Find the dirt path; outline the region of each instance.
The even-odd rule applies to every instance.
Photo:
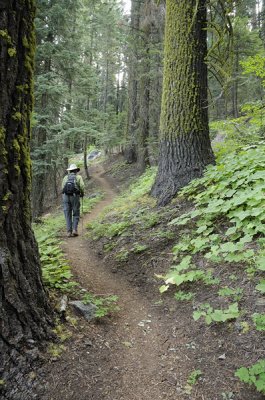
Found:
[[[150,304],[141,292],[139,288],[131,286],[118,274],[113,273],[104,266],[88,243],[84,236],[85,232],[76,238],[68,238],[64,245],[65,254],[69,260],[76,279],[81,282],[82,286],[96,294],[102,294],[106,295],[115,294],[119,296],[119,302],[120,310],[117,315],[109,321],[98,325],[81,321],[82,326],[78,327],[79,331],[62,356],[56,363],[52,364],[51,379],[47,378],[46,389],[42,398],[52,400],[79,400],[83,399],[90,400],[154,400],[176,398],[176,389],[170,394],[168,383],[163,377],[163,358],[165,357],[163,349],[168,347],[162,321],[155,304]],[[87,215],[84,220],[84,226],[98,215],[104,207],[111,203],[116,193],[99,170],[93,177],[106,194],[104,199],[94,209],[92,213]]]
[[[131,259],[129,265],[120,264],[114,265],[112,257],[109,265],[100,257],[92,241],[87,239],[81,228],[79,237],[65,239],[64,250],[71,264],[75,279],[81,283],[82,287],[93,293],[103,295],[119,295],[120,312],[111,317],[96,321],[87,322],[82,318],[78,318],[78,325],[70,328],[73,332],[72,337],[65,342],[65,348],[59,358],[49,360],[38,374],[37,394],[31,397],[22,397],[18,400],[161,400],[260,400],[264,398],[253,390],[238,382],[234,375],[236,366],[246,364],[244,359],[237,360],[238,346],[242,346],[244,350],[243,355],[249,364],[250,349],[253,345],[244,334],[240,335],[229,326],[214,326],[210,329],[202,322],[194,324],[192,316],[193,305],[186,302],[177,302],[169,296],[160,303],[158,291],[154,287],[153,278],[154,270],[151,264],[138,265],[141,259],[143,263],[145,258],[135,258],[135,270]],[[105,191],[105,197],[84,220],[84,225],[96,218],[103,208],[111,203],[117,194],[100,169],[92,176],[98,186]],[[204,302],[216,296],[215,290],[208,289],[198,293]],[[154,257],[164,263],[168,256],[163,247],[155,250]],[[197,382],[191,379],[192,373],[203,372]],[[148,280],[141,280],[141,271],[149,275]],[[69,329],[70,322],[65,326]]]

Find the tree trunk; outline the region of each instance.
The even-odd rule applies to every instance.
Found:
[[[85,132],[84,142],[83,155],[84,167],[86,175],[87,180],[90,180],[90,177],[88,169],[87,156],[87,135]]]
[[[238,104],[238,85],[239,65],[239,52],[237,46],[234,51],[235,55],[234,74],[234,81],[232,87],[232,114],[233,118],[237,118],[239,117]]]
[[[40,119],[40,127],[36,126],[33,132],[34,141],[37,142],[35,146],[38,151],[37,159],[36,161],[43,164],[33,170],[32,185],[32,208],[33,218],[39,217],[44,211],[44,204],[48,196],[48,192],[44,189],[50,186],[49,178],[49,173],[47,165],[47,151],[46,147],[47,137],[47,130],[45,126],[47,123],[47,114],[45,117]],[[49,104],[49,94],[46,88],[41,95],[40,99],[40,103],[38,106],[35,101],[35,107],[43,111],[47,109]],[[51,72],[51,58],[49,58],[42,60],[43,67],[38,66],[43,69],[43,73],[47,74]],[[48,44],[52,44],[54,39],[53,34],[49,32],[46,40]],[[37,74],[37,66],[34,73]],[[32,159],[34,163],[34,158],[32,155]]]
[[[132,163],[137,161],[137,140],[136,136],[139,108],[137,99],[138,95],[138,56],[139,34],[140,10],[141,3],[137,0],[132,0],[131,13],[131,37],[129,62],[128,71],[128,111],[127,134],[127,144],[124,153],[125,158],[128,163]]]
[[[24,363],[28,341],[46,339],[50,336],[51,312],[41,278],[41,272],[37,246],[31,227],[31,203],[30,199],[31,183],[31,167],[29,146],[30,132],[30,120],[32,108],[32,84],[35,42],[33,28],[35,9],[33,0],[12,2],[7,1],[1,1],[0,8],[0,179],[0,227],[1,231],[0,240],[0,312],[1,326],[0,339],[1,361],[0,370],[6,383],[5,387],[7,391],[11,388],[12,393],[16,393],[17,387],[23,379]],[[15,379],[15,371],[23,366],[23,370],[20,378]],[[12,399],[17,397],[10,395]]]
[[[150,165],[148,152],[149,130],[149,116],[150,94],[150,42],[151,26],[152,20],[150,15],[151,4],[151,0],[146,0],[143,12],[143,17],[140,26],[142,33],[142,43],[141,48],[142,48],[140,73],[139,84],[139,111],[137,139],[137,160],[140,172],[144,172],[146,167]]]
[[[188,0],[167,0],[165,40],[165,59],[162,104],[160,126],[160,151],[157,178],[151,192],[158,200],[158,204],[164,205],[170,201],[178,191],[193,179],[202,176],[205,166],[214,162],[214,156],[211,147],[209,136],[207,98],[207,68],[205,60],[207,50],[206,37],[206,0]]]
[[[35,129],[36,140],[36,145],[39,150],[38,159],[39,162],[42,161],[44,165],[42,165],[38,168],[39,170],[33,172],[32,185],[32,208],[33,218],[39,217],[43,213],[44,209],[44,203],[46,192],[44,187],[49,187],[47,180],[47,166],[43,166],[46,164],[46,151],[45,146],[47,139],[46,128],[44,127],[46,121],[40,121],[42,126]],[[41,97],[41,109],[45,111],[48,104],[48,94],[44,93]],[[45,62],[45,68],[49,68],[50,64]],[[33,163],[35,159],[32,157]]]
[[[138,148],[137,152],[138,156],[138,163],[140,171],[144,172],[147,166],[150,165],[148,151],[149,129],[149,113],[150,91],[150,67],[149,44],[149,36],[147,31],[145,38],[145,44],[144,42],[145,49],[145,53],[142,62],[142,74],[140,79],[139,90],[140,97],[139,102],[140,106],[139,115],[139,126],[137,138],[137,144]]]
[[[152,6],[152,11],[153,17],[151,26],[150,41],[151,46],[150,57],[150,77],[149,122],[149,140],[148,147],[149,161],[151,165],[157,165],[158,161],[158,151],[159,131],[159,127],[161,107],[163,72],[163,43],[165,20],[165,4],[161,2],[158,4],[154,0],[151,2]]]

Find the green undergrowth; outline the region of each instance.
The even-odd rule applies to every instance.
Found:
[[[244,263],[250,273],[265,271],[265,190],[265,146],[259,148],[246,150],[226,157],[216,166],[209,167],[203,178],[194,181],[182,191],[181,195],[186,197],[195,204],[195,209],[172,220],[169,224],[181,227],[189,227],[188,233],[173,248],[175,260],[181,262],[172,270],[178,271],[184,258],[186,260],[185,269],[186,275],[191,267],[194,271],[194,264],[193,255],[200,254],[205,260],[205,264],[210,262],[215,264]],[[260,292],[265,293],[263,278],[257,288]],[[167,281],[172,274],[171,270],[166,279]]]
[[[156,275],[163,283],[159,292],[164,293],[170,288],[176,287],[179,291],[174,295],[176,300],[181,301],[190,299],[193,303],[193,317],[195,321],[203,319],[207,325],[215,325],[238,320],[245,333],[250,330],[265,331],[265,319],[264,314],[252,313],[243,309],[242,305],[250,294],[245,295],[245,288],[249,286],[253,287],[251,295],[257,298],[265,293],[265,146],[261,144],[227,155],[218,161],[217,165],[208,168],[203,178],[192,181],[186,188],[182,190],[178,197],[192,202],[194,206],[190,211],[173,219],[168,225],[178,227],[181,238],[173,247],[173,256],[174,262],[170,270],[165,275]],[[199,302],[195,296],[185,291],[186,287],[190,290],[192,284],[197,288],[210,285],[216,294],[212,304]],[[263,378],[265,371],[263,364],[258,366],[263,372],[257,377],[252,374],[253,370],[249,367],[247,378],[241,380],[256,385],[258,390],[263,391]],[[237,267],[240,275],[244,274],[244,284],[238,283],[237,274],[233,273]],[[223,270],[228,272],[224,276],[219,272]],[[233,267],[233,271],[228,278],[227,274]]]
[[[164,283],[160,288],[161,293],[165,292],[172,285],[179,287],[186,283],[196,282],[200,281],[207,285],[221,285],[220,279],[213,276],[216,269],[220,265],[239,265],[240,269],[244,268],[248,277],[260,276],[260,281],[256,286],[256,290],[263,294],[265,290],[265,281],[263,275],[265,268],[265,174],[265,149],[263,145],[258,148],[249,149],[236,154],[226,156],[222,161],[215,166],[209,167],[203,178],[193,181],[181,192],[181,196],[193,202],[195,206],[191,211],[171,220],[170,225],[178,226],[180,230],[186,230],[181,240],[173,247],[174,264],[166,275],[157,277],[164,279]],[[242,289],[233,286],[233,281],[231,287],[220,287],[217,294],[237,302],[243,296]],[[203,260],[204,268],[200,268]],[[199,266],[196,260],[200,260]]]
[[[242,109],[245,115],[235,119],[218,120],[210,122],[210,133],[212,138],[214,139],[213,144],[214,151],[218,161],[224,156],[229,153],[233,153],[242,149],[247,146],[259,145],[265,141],[264,130],[264,111],[260,104],[255,105],[253,104],[245,104]]]
[[[114,295],[107,296],[101,297],[93,295],[90,293],[86,293],[83,297],[83,301],[85,304],[90,303],[94,304],[97,308],[95,312],[95,317],[100,318],[115,312],[119,311],[120,308],[117,306],[118,296]]]
[[[99,318],[118,310],[116,303],[117,301],[117,296],[96,296],[84,291],[80,286],[80,284],[73,280],[73,276],[71,272],[71,267],[61,248],[61,241],[60,236],[62,231],[65,231],[65,220],[62,212],[54,214],[49,214],[41,220],[41,223],[37,223],[33,226],[39,249],[42,271],[42,275],[45,286],[54,293],[56,297],[63,293],[67,293],[71,298],[79,298],[85,303],[89,302],[97,306],[95,317]],[[84,214],[90,212],[97,203],[101,200],[102,196],[100,193],[99,195],[93,198],[84,198],[83,210]]]
[[[111,206],[106,208],[98,219],[88,224],[89,235],[92,239],[97,240],[101,238],[105,238],[109,240],[109,243],[105,245],[105,251],[111,251],[116,246],[115,241],[118,237],[123,236],[130,235],[130,230],[133,226],[138,230],[147,230],[159,223],[159,215],[153,210],[155,203],[154,199],[150,198],[149,194],[155,175],[155,169],[148,169],[146,173],[144,174],[121,195],[115,199]],[[130,250],[135,253],[144,251],[147,247],[145,244],[138,243]],[[123,254],[121,256],[121,260],[125,258]]]
[[[70,266],[67,261],[60,246],[61,241],[58,237],[59,232],[64,228],[65,222],[64,217],[62,213],[57,215],[50,215],[42,220],[42,222],[34,225],[34,231],[38,243],[42,270],[43,279],[46,286],[51,289],[58,289],[64,292],[71,290],[76,286],[76,283],[72,281],[72,275]]]
[[[256,363],[249,367],[242,367],[237,370],[235,374],[236,378],[237,377],[243,382],[247,384],[252,385],[260,392],[265,395],[265,359],[261,359]]]
[[[65,227],[65,221],[62,210],[60,213],[53,214],[49,214],[41,220],[41,223],[35,224],[33,226],[35,235],[38,243],[44,283],[48,287],[52,289],[59,289],[62,291],[70,291],[77,285],[72,280],[71,268],[65,258],[60,246],[61,240],[57,237]],[[102,198],[101,194],[99,196],[91,199],[87,198],[83,198],[83,212],[87,213],[91,211],[97,202]]]

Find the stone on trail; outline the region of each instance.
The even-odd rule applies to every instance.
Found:
[[[70,304],[88,321],[90,321],[95,318],[95,314],[97,309],[96,305],[89,303],[91,304],[84,304],[83,302],[79,301],[72,301],[68,304]]]

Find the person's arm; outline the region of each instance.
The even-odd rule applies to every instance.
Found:
[[[62,183],[62,191],[63,191],[65,184],[67,181],[68,176],[67,175],[63,178]]]
[[[79,188],[81,197],[82,196],[84,196],[84,189],[85,187],[84,182],[82,178],[82,176],[78,175],[77,177],[77,181]]]

